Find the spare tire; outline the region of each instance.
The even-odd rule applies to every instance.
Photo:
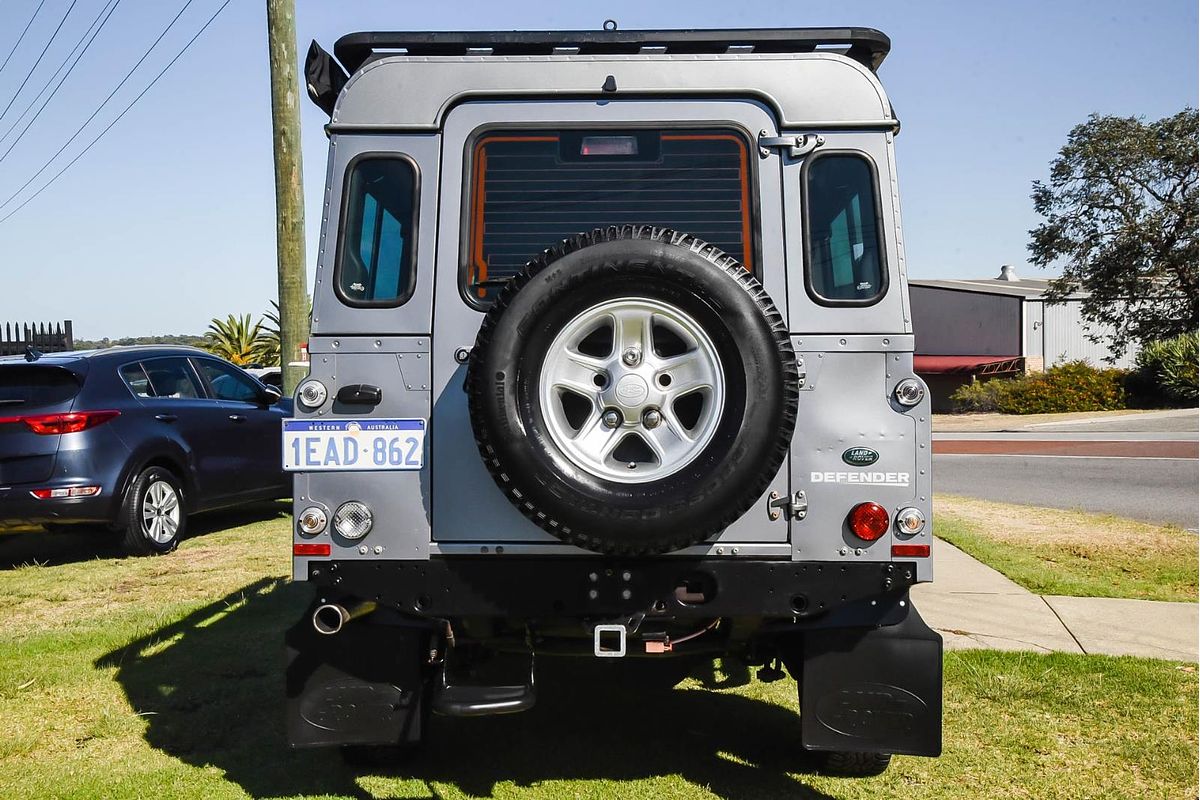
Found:
[[[761,496],[786,456],[795,424],[799,375],[785,322],[759,282],[738,261],[690,235],[663,228],[629,225],[593,230],[545,251],[507,284],[485,316],[469,361],[466,385],[473,429],[482,458],[502,491],[528,518],[561,540],[598,552],[632,555],[659,553],[699,543],[733,523]]]

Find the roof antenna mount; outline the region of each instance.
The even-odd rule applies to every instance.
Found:
[[[618,24],[616,20],[612,19],[606,19],[603,24],[603,31],[616,31],[618,28]]]
[[[43,354],[32,345],[28,345],[25,350],[24,357],[27,362],[34,362],[41,358]]]

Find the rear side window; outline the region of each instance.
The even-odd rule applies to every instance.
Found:
[[[203,396],[194,373],[185,357],[167,357],[143,361],[143,367],[148,378],[155,397],[169,399],[197,399]]]
[[[348,305],[368,307],[393,307],[401,305],[411,296],[415,279],[413,261],[415,241],[417,176],[414,164],[405,158],[368,156],[357,159],[349,167],[342,228],[342,237],[335,274],[335,283],[339,297]]]
[[[471,149],[470,224],[466,248],[465,295],[476,302],[491,298],[509,277],[519,272],[531,258],[565,238],[598,227],[631,223],[651,224],[688,232],[715,245],[753,270],[752,216],[748,146],[743,136],[727,130],[602,130],[493,132],[480,135]]]
[[[815,299],[832,304],[865,305],[877,300],[886,288],[881,252],[875,176],[868,161],[857,155],[832,154],[820,156],[810,161],[805,174],[806,188],[806,230],[808,242],[808,289]]]
[[[0,366],[0,416],[4,416],[6,411],[32,407],[55,405],[73,399],[79,391],[80,384],[71,372],[56,367],[15,365],[11,366]]]
[[[149,398],[155,396],[149,380],[140,363],[133,363],[121,367],[119,371],[122,378],[133,394],[140,398]]]

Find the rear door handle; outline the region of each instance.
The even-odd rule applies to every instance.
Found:
[[[347,404],[378,405],[382,402],[382,390],[378,387],[365,384],[344,385],[338,392],[336,398],[339,402]]]
[[[242,415],[236,414],[231,414],[228,418],[232,421],[236,423],[240,423],[246,421],[246,417]]]
[[[171,423],[175,422],[178,418],[177,415],[165,413],[155,415],[155,419],[162,422]]]

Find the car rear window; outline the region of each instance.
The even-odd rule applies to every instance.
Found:
[[[810,294],[819,301],[834,305],[864,305],[876,301],[886,289],[880,245],[880,231],[876,197],[876,182],[871,164],[861,156],[849,154],[832,154],[817,157],[810,161],[805,172],[806,192],[806,234],[808,242],[808,285]]]
[[[744,137],[729,130],[603,130],[488,132],[476,139],[471,149],[470,223],[466,245],[465,294],[475,302],[489,300],[508,278],[519,272],[532,257],[567,237],[599,227],[626,223],[659,225],[688,232],[717,246],[753,270],[752,217],[748,147]]]
[[[348,305],[364,307],[395,307],[404,303],[411,295],[416,280],[413,266],[416,223],[417,174],[413,163],[405,158],[366,156],[353,161],[348,172],[342,238],[335,275],[336,294]]]
[[[0,416],[10,409],[56,405],[72,399],[79,393],[81,383],[70,371],[58,367],[44,366],[6,365],[0,367]]]

